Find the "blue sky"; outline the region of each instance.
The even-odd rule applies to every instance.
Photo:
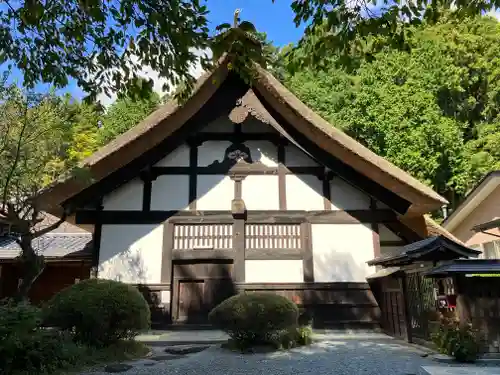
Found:
[[[304,27],[296,28],[293,20],[294,14],[290,6],[292,0],[278,0],[274,3],[270,0],[205,0],[210,12],[208,16],[210,29],[214,30],[217,25],[227,22],[232,23],[234,11],[239,8],[243,10],[240,15],[241,20],[247,20],[253,22],[259,31],[266,32],[269,39],[273,41],[275,45],[282,46],[299,40],[303,33]],[[82,98],[84,95],[73,80],[66,88],[57,91],[61,93],[68,92],[76,98]],[[12,79],[22,82],[22,77],[19,71],[14,71]],[[48,91],[49,86],[40,84],[36,88],[37,91],[44,92]],[[106,98],[102,98],[105,103],[111,101]]]
[[[210,28],[214,28],[219,24],[226,22],[232,22],[234,10],[238,8],[242,9],[241,19],[253,22],[257,30],[267,32],[269,39],[279,46],[283,46],[291,42],[295,42],[301,37],[304,27],[296,28],[293,22],[294,14],[290,6],[291,0],[276,0],[274,3],[270,0],[208,0],[207,2],[210,12],[209,19],[211,23]]]

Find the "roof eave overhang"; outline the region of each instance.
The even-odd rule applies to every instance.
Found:
[[[400,214],[407,216],[417,216],[435,210],[447,203],[446,199],[382,158],[367,149],[311,111],[264,69],[256,65],[257,75],[253,83],[254,90],[258,91],[263,98],[293,126],[300,124],[300,132],[311,141],[338,159],[345,161],[355,170],[408,202],[404,211],[398,210]],[[177,130],[199,110],[217,90],[228,75],[227,64],[230,60],[226,54],[219,62],[214,70],[200,79],[191,97],[182,106],[175,105],[165,109],[166,105],[156,111],[136,127],[127,132],[84,161],[83,166],[89,170],[91,178],[83,180],[71,175],[63,181],[48,187],[39,197],[44,209],[58,216],[62,214],[61,205],[84,189],[108,176],[114,171],[128,164],[140,155],[145,149],[153,147]],[[167,121],[169,126],[158,126]],[[128,152],[121,152],[125,147]],[[71,207],[65,209],[72,211]]]
[[[444,228],[451,232],[458,227],[467,216],[497,188],[500,184],[500,171],[494,171],[489,174],[469,193],[465,199],[441,224]]]

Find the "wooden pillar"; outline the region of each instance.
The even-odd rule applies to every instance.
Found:
[[[472,322],[471,307],[471,302],[464,284],[463,276],[453,276],[453,282],[455,286],[455,292],[457,296],[456,308],[457,316],[461,326],[466,325]]]
[[[399,277],[399,281],[402,294],[403,298],[403,311],[404,321],[406,332],[406,340],[410,343],[412,343],[411,316],[409,312],[409,308],[407,288],[406,281],[406,274],[404,273]]]
[[[234,181],[234,198],[232,202],[232,215],[234,219],[233,230],[234,267],[234,273],[233,278],[235,282],[245,282],[245,223],[246,209],[245,204],[242,198],[242,183],[244,176],[235,175],[231,177]]]
[[[102,199],[99,200],[96,206],[96,210],[98,211],[98,222],[94,225],[94,229],[92,239],[93,246],[92,253],[92,260],[90,272],[90,278],[98,278],[98,268],[99,262],[100,250],[102,231],[102,225],[100,219],[100,214],[103,210],[103,206]]]

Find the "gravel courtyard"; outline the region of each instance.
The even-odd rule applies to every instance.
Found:
[[[338,337],[326,338],[306,348],[295,349],[287,352],[280,352],[268,354],[238,354],[222,349],[217,345],[195,354],[191,354],[180,358],[161,361],[143,360],[129,363],[134,366],[123,373],[127,375],[144,374],[158,375],[162,374],[197,375],[299,375],[303,374],[320,375],[422,375],[426,374],[420,367],[435,364],[430,360],[421,356],[421,351],[397,342],[381,335],[375,336],[365,336],[339,335]],[[108,374],[105,372],[92,372],[93,375]]]

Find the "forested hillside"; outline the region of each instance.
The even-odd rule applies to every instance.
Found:
[[[298,97],[328,120],[376,152],[429,185],[447,198],[453,205],[489,171],[500,167],[500,23],[489,17],[479,17],[457,21],[450,16],[431,26],[425,25],[413,29],[407,46],[392,47],[382,38],[372,38],[365,45],[364,53],[341,59],[333,56],[326,62],[324,70],[299,69],[295,74],[286,76],[285,83]]]

